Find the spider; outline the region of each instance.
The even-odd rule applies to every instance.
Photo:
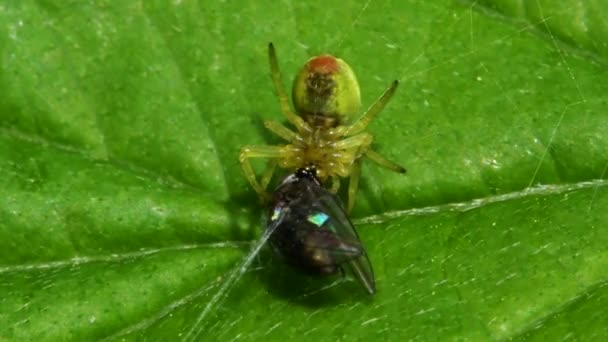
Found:
[[[393,81],[389,87],[375,103],[355,122],[349,123],[361,108],[359,85],[353,71],[343,60],[330,55],[321,55],[309,59],[299,72],[293,82],[292,95],[295,112],[291,110],[288,97],[283,86],[274,46],[271,42],[268,46],[268,53],[272,80],[278,96],[281,110],[286,119],[295,127],[294,131],[275,121],[265,121],[266,128],[288,142],[286,145],[245,146],[240,150],[239,160],[245,176],[260,197],[267,200],[271,196],[265,191],[277,167],[294,171],[304,167],[315,166],[316,176],[322,184],[330,183],[329,191],[336,194],[340,186],[340,178],[349,177],[347,213],[351,211],[354,205],[360,177],[362,156],[383,167],[398,173],[405,173],[406,169],[388,159],[371,149],[373,135],[364,131],[373,119],[386,105],[398,86],[398,80]],[[249,160],[254,158],[265,158],[270,159],[259,182]]]

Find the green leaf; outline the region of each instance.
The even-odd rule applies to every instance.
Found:
[[[338,340],[383,338],[433,340],[459,339],[476,340],[608,340],[608,182],[608,62],[606,1],[373,1],[345,4],[341,1],[268,3],[168,1],[75,1],[25,0],[0,3],[0,285],[0,340],[179,340],[200,331],[199,340]],[[264,131],[263,120],[283,121],[269,77],[266,47],[274,41],[286,84],[308,57],[327,52],[341,57],[353,67],[361,85],[364,105],[370,105],[395,78],[402,81],[396,95],[368,130],[375,135],[375,150],[408,168],[406,177],[365,162],[361,187],[352,216],[375,268],[378,294],[371,298],[350,279],[315,279],[292,272],[265,250],[230,289],[222,287],[260,234],[260,205],[241,173],[237,157],[240,146],[248,144],[277,144],[281,141]]]

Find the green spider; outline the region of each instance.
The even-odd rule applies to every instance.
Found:
[[[314,166],[319,180],[324,184],[329,180],[331,185],[329,189],[333,194],[338,192],[341,178],[350,177],[347,212],[351,211],[354,205],[361,171],[361,158],[365,157],[383,167],[398,173],[405,173],[406,169],[390,161],[371,149],[373,135],[364,131],[372,120],[386,105],[398,86],[398,80],[393,81],[390,86],[374,104],[355,122],[349,123],[360,109],[361,103],[359,86],[353,71],[343,60],[329,55],[321,55],[309,59],[297,75],[293,83],[292,94],[295,113],[291,110],[288,97],[283,87],[274,46],[271,42],[268,47],[268,52],[272,79],[278,95],[282,113],[295,128],[294,132],[277,121],[265,121],[265,127],[288,142],[284,145],[268,146],[245,146],[240,150],[239,160],[246,178],[258,194],[265,199],[270,198],[266,190],[277,166],[293,171],[303,167]],[[269,161],[259,183],[250,162],[251,158],[267,158]]]

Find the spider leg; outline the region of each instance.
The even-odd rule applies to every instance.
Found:
[[[335,143],[334,147],[338,149],[349,149],[358,148],[358,152],[382,167],[386,168],[398,173],[405,173],[406,169],[399,165],[387,159],[378,153],[369,148],[373,140],[373,136],[368,133],[360,133],[360,134],[344,139]]]
[[[338,191],[340,187],[340,181],[339,177],[335,176],[334,176],[332,177],[331,178],[331,186],[329,190],[331,193],[336,194]]]
[[[349,213],[353,209],[358,188],[361,170],[361,162],[359,156],[363,155],[377,164],[383,167],[399,173],[406,173],[406,169],[395,163],[390,161],[378,153],[369,148],[373,140],[373,136],[368,133],[360,133],[360,134],[341,140],[334,144],[334,148],[344,150],[351,150],[355,149],[356,152],[352,153],[345,153],[342,161],[344,164],[351,165],[349,186],[348,191],[348,199],[347,212]]]
[[[380,113],[391,98],[395,91],[399,83],[396,79],[391,84],[388,89],[384,92],[378,100],[370,106],[368,110],[361,116],[361,118],[351,125],[343,128],[340,132],[342,136],[343,135],[350,136],[361,132],[366,129],[375,116]]]
[[[277,160],[275,159],[270,159],[267,164],[261,179],[261,188],[266,189],[271,180],[277,165]]]
[[[276,159],[283,157],[285,153],[285,150],[283,146],[246,146],[240,149],[239,160],[244,174],[247,179],[256,192],[263,198],[267,198],[269,196],[266,192],[264,186],[257,181],[255,173],[249,159],[256,158],[266,158],[275,159],[275,165],[276,163]],[[265,175],[263,176],[268,178],[267,182],[270,180],[271,176]],[[264,177],[262,182],[265,182]]]
[[[351,171],[348,190],[348,200],[347,213],[351,212],[354,206],[355,201],[359,183],[361,171],[361,164],[359,159],[353,163]]]
[[[378,153],[370,149],[365,152],[365,157],[366,157],[380,166],[388,169],[395,172],[404,174],[405,172],[406,174],[406,169],[399,165],[387,159]]]
[[[310,127],[305,123],[303,119],[292,111],[289,104],[289,99],[284,89],[279,68],[275,50],[273,44],[269,42],[268,53],[271,72],[271,77],[279,99],[281,110],[285,117],[300,131],[311,131]]]
[[[333,148],[339,151],[333,155],[340,162],[336,163],[336,167],[328,172],[330,174],[336,174],[342,177],[348,177],[351,172],[351,167],[358,158],[364,154],[371,144],[373,140],[373,136],[368,133],[362,133],[339,141],[333,144]]]
[[[275,121],[265,121],[264,124],[266,128],[272,132],[285,140],[289,141],[293,141],[297,139],[297,134],[286,127],[280,123]]]
[[[355,149],[355,148],[360,150],[372,144],[373,138],[372,134],[366,133],[362,133],[357,135],[338,141],[333,145],[334,148],[339,150],[350,149]]]

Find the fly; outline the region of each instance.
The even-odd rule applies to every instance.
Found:
[[[373,270],[366,252],[341,202],[337,196],[324,188],[316,176],[316,170],[313,166],[299,169],[294,173],[286,177],[273,193],[267,211],[267,228],[272,227],[269,238],[270,244],[275,251],[286,263],[303,272],[313,275],[332,275],[349,271],[370,295],[376,292]]]

